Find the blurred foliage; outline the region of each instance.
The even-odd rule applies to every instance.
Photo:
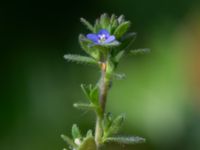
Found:
[[[200,83],[198,74],[199,70],[199,55],[200,23],[199,0],[175,0],[162,1],[154,0],[150,1],[144,0],[138,1],[126,0],[92,1],[88,0],[80,1],[28,1],[20,0],[22,1],[2,2],[0,9],[0,21],[2,65],[1,82],[2,89],[1,94],[0,117],[1,121],[0,128],[0,150],[39,150],[46,149],[50,150],[61,149],[65,145],[60,139],[61,132],[69,135],[72,123],[77,123],[83,131],[88,128],[92,128],[94,117],[93,115],[84,115],[89,112],[83,112],[81,116],[78,111],[72,107],[73,102],[85,99],[84,95],[78,94],[82,90],[78,87],[84,80],[88,83],[94,83],[98,77],[95,67],[88,68],[74,64],[68,64],[63,58],[64,53],[82,53],[77,43],[78,35],[80,32],[87,33],[79,22],[80,17],[88,18],[89,21],[93,20],[103,12],[123,14],[133,22],[132,29],[137,32],[137,39],[133,48],[136,49],[140,46],[149,47],[152,51],[149,55],[140,57],[126,58],[118,68],[118,72],[124,72],[128,75],[124,80],[115,82],[108,101],[108,109],[117,114],[121,112],[126,112],[127,120],[124,133],[126,135],[134,134],[147,138],[147,144],[124,147],[123,145],[107,145],[112,149],[160,150],[199,150],[200,128],[199,101],[200,97],[199,92]]]

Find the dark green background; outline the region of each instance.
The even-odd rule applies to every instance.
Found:
[[[121,81],[115,81],[109,96],[108,105],[107,109],[116,115],[124,112],[126,115],[126,122],[121,132],[125,135],[139,135],[147,138],[146,144],[132,146],[112,145],[107,145],[111,149],[160,150],[200,150],[200,117],[196,101],[196,96],[192,89],[190,73],[188,66],[192,59],[189,54],[194,52],[188,47],[188,43],[193,43],[191,39],[187,35],[191,28],[190,24],[195,24],[198,32],[200,29],[200,15],[199,11],[200,7],[198,0],[170,0],[166,1],[154,0],[99,0],[31,1],[23,1],[9,1],[1,2],[0,7],[0,20],[1,80],[0,115],[0,150],[58,150],[64,148],[65,144],[60,138],[60,133],[70,134],[70,128],[73,123],[78,123],[83,132],[90,128],[94,128],[95,118],[90,112],[84,112],[76,110],[72,106],[73,102],[85,100],[79,85],[82,83],[95,83],[99,76],[99,72],[95,67],[79,65],[68,63],[62,58],[65,53],[74,53],[83,54],[78,43],[78,34],[83,33],[87,34],[89,32],[79,23],[79,18],[83,17],[92,22],[102,13],[106,12],[110,14],[114,13],[117,15],[124,14],[128,20],[132,20],[132,26],[131,30],[138,33],[137,39],[132,48],[148,47],[152,50],[151,54],[143,56],[124,58],[117,71],[127,73],[126,79]]]

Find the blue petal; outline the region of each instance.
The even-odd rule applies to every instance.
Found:
[[[96,43],[98,43],[98,36],[95,34],[87,34],[87,38],[92,41]]]
[[[104,43],[110,43],[114,41],[115,40],[115,36],[109,36]]]
[[[100,35],[105,34],[106,37],[109,37],[110,35],[110,34],[106,29],[102,29],[96,34]]]

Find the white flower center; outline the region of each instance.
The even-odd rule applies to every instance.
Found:
[[[101,34],[97,36],[99,37],[99,38],[98,42],[101,43],[105,42],[106,38],[106,35],[105,34]]]
[[[81,140],[78,138],[77,137],[74,141],[75,144],[80,145],[81,144]]]

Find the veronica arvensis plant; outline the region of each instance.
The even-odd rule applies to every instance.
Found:
[[[64,141],[66,141],[69,149],[74,150],[99,150],[104,143],[111,142],[115,142],[125,144],[130,144],[141,143],[146,142],[144,138],[132,136],[126,137],[120,135],[116,136],[117,133],[124,121],[124,115],[120,115],[114,118],[111,113],[107,113],[106,108],[107,95],[111,87],[111,83],[114,77],[118,77],[120,78],[124,75],[115,73],[115,71],[121,58],[128,54],[133,54],[144,53],[149,52],[149,49],[145,49],[129,50],[130,46],[135,39],[136,33],[132,32],[128,32],[130,27],[131,23],[130,21],[126,21],[123,15],[118,17],[114,14],[109,17],[107,14],[102,14],[99,19],[96,20],[94,26],[89,23],[88,21],[81,17],[81,21],[91,32],[85,35],[81,34],[79,36],[79,42],[82,48],[87,54],[87,56],[84,56],[68,54],[64,55],[64,58],[69,61],[81,63],[86,64],[92,64],[96,66],[100,69],[101,73],[100,79],[95,86],[82,84],[81,87],[82,90],[88,100],[88,103],[75,103],[74,107],[81,109],[86,109],[93,110],[96,115],[96,124],[95,131],[89,130],[86,135],[82,135],[80,130],[76,124],[73,125],[72,130],[72,138],[65,135],[61,135]]]

